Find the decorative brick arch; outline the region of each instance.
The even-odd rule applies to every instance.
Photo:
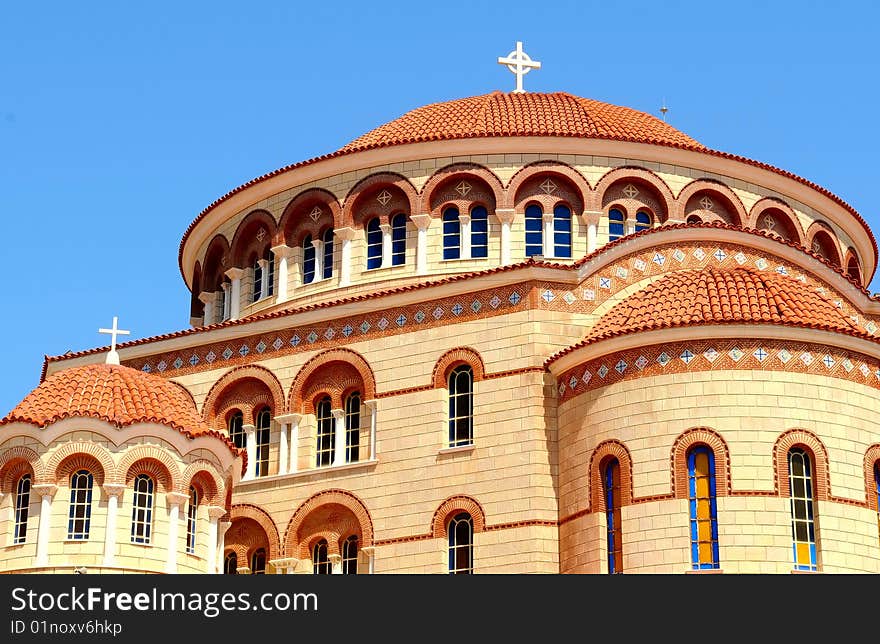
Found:
[[[116,478],[115,483],[130,485],[135,476],[142,473],[147,474],[156,479],[160,492],[169,492],[177,490],[180,485],[180,472],[178,464],[174,461],[166,451],[153,445],[139,445],[127,451],[122,457],[116,469]]]
[[[224,279],[224,272],[230,268],[229,263],[231,260],[230,245],[228,239],[223,235],[218,233],[212,239],[205,250],[202,278],[202,290],[209,292],[215,292],[219,290]],[[193,293],[197,297],[199,293]]]
[[[359,548],[371,547],[373,543],[373,527],[369,512],[363,502],[352,493],[338,489],[331,489],[314,495],[301,504],[289,521],[284,538],[284,548],[285,556],[300,559],[310,559],[310,549],[319,534],[337,535],[332,540],[328,538],[328,553],[338,555],[338,540],[347,533],[359,533]],[[331,506],[339,506],[348,512],[334,514]],[[308,530],[313,524],[315,529]],[[311,516],[314,522],[308,522]]]
[[[686,430],[675,440],[671,453],[671,475],[673,496],[677,499],[688,499],[688,477],[687,454],[690,448],[699,445],[704,445],[713,451],[715,465],[716,497],[728,496],[730,492],[729,450],[723,438],[714,430],[704,427],[699,427]]]
[[[277,233],[272,245],[286,244],[295,247],[300,246],[305,235],[311,234],[314,239],[324,230],[329,227],[337,228],[342,226],[342,208],[336,195],[322,188],[310,188],[300,193],[289,202],[282,215],[277,228]],[[310,216],[315,207],[320,208],[323,213],[314,221]]]
[[[845,254],[843,263],[841,266],[842,269],[847,275],[861,286],[862,284],[862,268],[857,254],[854,248],[849,247]]]
[[[376,392],[375,378],[372,370],[364,357],[360,354],[352,350],[344,348],[326,350],[316,355],[304,364],[294,379],[289,394],[289,410],[294,411],[302,410],[304,405],[309,402],[307,395],[306,385],[315,373],[335,362],[344,363],[350,367],[359,374],[363,388],[364,401],[375,398]],[[339,396],[350,383],[345,383],[339,382]]]
[[[231,242],[231,255],[233,265],[241,268],[248,267],[250,255],[255,254],[262,256],[267,247],[272,246],[272,240],[277,237],[275,218],[268,211],[261,209],[250,212],[239,224]],[[261,228],[265,230],[265,236],[261,239],[256,238]]]
[[[632,459],[625,445],[619,441],[613,439],[602,442],[595,447],[591,456],[589,466],[590,493],[591,511],[596,512],[605,511],[606,507],[605,499],[602,493],[603,486],[602,479],[602,469],[607,461],[611,458],[615,458],[619,461],[621,482],[621,506],[626,506],[632,504],[633,494],[632,469]]]
[[[385,204],[378,203],[375,210],[380,216],[384,215],[383,223],[387,223],[387,217],[391,214],[406,210],[407,215],[419,214],[421,205],[420,198],[417,190],[407,178],[397,173],[387,172],[381,172],[366,177],[358,182],[349,192],[344,201],[342,211],[341,220],[343,226],[351,226],[355,224],[355,215],[364,198],[371,195],[374,191],[386,186],[395,188],[402,193],[406,204],[401,204],[397,199],[393,199]]]
[[[226,506],[226,486],[213,464],[206,460],[197,460],[187,465],[181,476],[179,492],[187,494],[190,484],[196,484],[201,487],[204,502],[216,506]]]
[[[243,424],[254,424],[253,412],[257,405],[268,404],[272,409],[274,416],[285,412],[283,388],[274,373],[264,367],[257,365],[247,365],[232,369],[219,378],[209,391],[203,404],[202,417],[210,427],[220,430],[225,430],[225,414],[233,407],[240,408],[244,416]]]
[[[728,206],[729,214],[737,221],[727,222],[738,228],[744,228],[748,220],[748,216],[740,199],[727,185],[718,181],[706,179],[697,179],[682,188],[676,199],[675,206],[675,219],[684,221],[687,215],[686,207],[691,197],[702,191],[713,193],[716,198],[720,197]]]
[[[466,364],[470,365],[473,371],[473,377],[474,381],[479,381],[484,379],[485,375],[485,370],[484,363],[480,355],[475,349],[468,347],[457,347],[446,352],[441,356],[435,364],[432,375],[432,383],[434,388],[446,388],[449,372],[455,367],[461,364]]]
[[[263,545],[267,547],[267,561],[276,559],[280,557],[280,547],[279,534],[275,523],[265,511],[255,505],[247,504],[237,504],[230,507],[229,519],[233,524],[244,519],[249,519],[258,525],[262,534],[266,541]],[[245,563],[249,566],[249,559],[245,559]],[[248,541],[252,546],[257,542]],[[242,560],[239,554],[239,565]]]
[[[638,166],[622,166],[609,171],[598,180],[595,190],[590,193],[589,211],[604,211],[605,195],[614,185],[623,182],[630,182],[650,191],[653,201],[657,202],[658,206],[649,203],[645,204],[650,206],[654,216],[658,222],[665,223],[669,218],[675,207],[675,198],[667,183],[652,171]]]
[[[779,213],[773,213],[774,219],[784,219],[783,223],[787,229],[782,237],[792,243],[805,247],[805,235],[799,219],[793,209],[783,200],[773,197],[766,197],[756,201],[749,214],[747,227],[757,230],[766,230],[771,233],[780,234],[773,230],[765,227],[760,217],[770,209]]]
[[[461,495],[447,498],[437,509],[433,516],[431,524],[431,533],[434,538],[446,538],[448,534],[448,524],[450,518],[459,512],[467,512],[472,518],[474,533],[482,532],[486,526],[485,513],[481,505],[473,498]]]
[[[837,237],[830,225],[820,220],[815,220],[806,231],[806,247],[812,254],[817,255],[835,267],[841,268],[841,256],[839,247]]]
[[[53,483],[67,479],[71,473],[79,469],[89,469],[93,474],[98,485],[102,485],[106,481],[116,481],[116,467],[108,450],[98,444],[82,442],[65,443],[50,456],[45,469],[45,475],[52,479],[44,482]],[[41,483],[45,481],[37,481]]]
[[[23,446],[16,446],[0,450],[0,494],[11,492],[13,482],[24,473],[21,468],[25,467],[33,474],[32,484],[52,482],[45,478],[43,463],[36,451]]]
[[[499,208],[506,202],[505,190],[499,178],[489,169],[481,165],[469,163],[455,163],[440,168],[431,176],[421,190],[421,208],[435,217],[440,215],[440,209],[446,202],[435,204],[438,189],[447,185],[470,177],[480,180],[480,184],[486,187],[494,200],[494,204],[485,204],[492,212],[490,207]],[[460,199],[456,199],[460,212],[466,212],[461,208],[475,200],[469,194]]]
[[[865,454],[864,465],[866,492],[868,507],[876,511],[880,511],[878,507],[878,499],[874,468],[880,463],[880,442],[869,447]]]
[[[231,524],[224,537],[224,560],[229,551],[235,552],[237,560],[237,567],[245,567],[250,568],[250,556],[260,548],[265,548],[267,553],[267,562],[273,559],[271,555],[271,543],[262,525],[251,517],[237,517],[231,519]]]
[[[507,188],[507,195],[510,208],[517,208],[518,212],[523,212],[519,207],[526,198],[520,198],[519,194],[522,188],[533,179],[543,175],[554,175],[562,178],[574,193],[573,197],[562,200],[575,202],[570,204],[573,216],[579,216],[592,200],[592,189],[583,175],[569,165],[556,161],[538,161],[526,165],[515,173],[509,182]]]
[[[804,429],[791,429],[780,435],[773,447],[773,460],[775,467],[776,491],[780,497],[791,497],[787,460],[788,451],[793,447],[803,448],[810,456],[813,469],[814,501],[829,501],[830,489],[830,483],[827,453],[825,447],[816,435]]]

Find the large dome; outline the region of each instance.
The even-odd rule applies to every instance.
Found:
[[[419,107],[367,133],[340,149],[340,153],[418,142],[481,137],[544,136],[608,139],[699,149],[706,149],[703,145],[652,115],[633,109],[575,96],[564,92],[548,93],[505,93],[497,92]]]

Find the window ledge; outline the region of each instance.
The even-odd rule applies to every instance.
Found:
[[[723,570],[719,568],[715,568],[713,569],[690,569],[685,571],[686,574],[723,574]]]
[[[801,570],[793,569],[792,571],[791,569],[791,574],[820,574],[820,570]]]
[[[399,270],[408,268],[407,263],[386,266],[382,266],[371,268],[364,267],[363,273],[372,275],[377,273],[394,272],[395,270]]]
[[[259,483],[299,478],[304,478],[318,474],[329,473],[345,473],[373,467],[380,461],[376,458],[346,464],[337,466],[327,466],[311,468],[283,474],[268,475],[240,481],[237,486],[247,487]]]
[[[474,443],[470,443],[470,444],[452,447],[443,448],[438,451],[438,455],[454,454],[461,453],[468,453],[474,451],[475,447]]]
[[[447,259],[445,258],[441,259],[441,263],[447,263],[466,262],[475,261],[479,262],[488,261],[489,257],[476,257],[464,258],[458,257],[460,258],[451,258]]]

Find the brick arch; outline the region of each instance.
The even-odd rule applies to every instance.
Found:
[[[274,559],[271,555],[271,542],[262,525],[250,516],[232,518],[230,526],[226,533],[224,540],[224,561],[226,555],[230,550],[236,553],[237,561],[237,567],[250,567],[250,557],[258,548],[265,548],[267,552],[267,561]]]
[[[446,352],[441,356],[435,364],[432,375],[433,388],[446,388],[448,375],[451,369],[460,364],[467,364],[471,366],[473,370],[474,381],[484,380],[485,374],[485,370],[484,363],[481,356],[476,350],[469,347],[457,347]]]
[[[658,222],[665,223],[669,218],[674,209],[675,199],[671,189],[665,181],[652,171],[638,166],[623,166],[608,171],[597,182],[595,190],[590,193],[591,200],[588,208],[593,211],[602,211],[604,207],[605,196],[609,189],[619,182],[631,182],[649,190],[659,205],[650,209],[660,211],[652,213]]]
[[[316,401],[326,395],[330,397],[332,410],[344,408],[344,401],[347,394],[355,390],[363,392],[366,387],[361,373],[349,362],[334,361],[325,364],[318,370],[312,373],[303,383],[300,393],[302,404],[299,408],[301,412],[309,414],[314,413],[316,405]]]
[[[870,446],[866,452],[864,462],[864,467],[867,503],[869,508],[879,512],[877,493],[874,470],[876,464],[880,464],[880,442]]]
[[[233,524],[237,520],[242,520],[247,519],[253,521],[260,529],[266,540],[265,546],[267,547],[267,561],[276,559],[280,557],[280,543],[278,530],[274,522],[266,512],[257,506],[249,504],[238,504],[231,506],[229,514],[229,519]],[[245,564],[250,565],[249,559],[247,559]]]
[[[321,530],[323,531],[312,532],[308,538],[302,543],[299,549],[297,558],[302,559],[311,559],[312,551],[316,544],[323,540],[327,542],[327,552],[328,556],[341,554],[339,546],[340,533],[333,530]]]
[[[301,410],[306,401],[304,397],[304,387],[314,373],[329,364],[335,362],[340,362],[348,364],[360,375],[363,386],[363,392],[364,400],[375,398],[376,392],[375,378],[371,367],[362,355],[350,349],[340,348],[327,350],[314,356],[303,365],[295,377],[290,389],[288,401],[288,408],[292,411]]]
[[[116,467],[108,450],[98,444],[82,442],[65,443],[50,456],[45,469],[45,475],[53,480],[45,482],[53,483],[68,478],[72,472],[82,468],[89,469],[93,474],[98,485],[102,485],[106,481],[116,481]]]
[[[274,217],[267,211],[260,208],[249,213],[239,224],[234,234],[231,244],[231,254],[233,266],[243,268],[249,266],[249,256],[255,253],[261,257],[265,250],[272,245],[272,241],[277,235],[276,230],[277,226]],[[261,241],[256,236],[261,228],[265,229],[266,234]]]
[[[806,232],[806,248],[815,255],[818,255],[823,258],[829,263],[836,267],[841,267],[841,257],[836,235],[830,225],[820,220],[816,220],[809,227]],[[818,243],[819,251],[815,250]]]
[[[287,205],[278,224],[276,237],[273,241],[273,245],[286,244],[294,247],[301,246],[302,240],[306,234],[311,234],[314,239],[325,229],[329,226],[335,228],[342,226],[342,208],[339,200],[336,195],[323,188],[309,188],[296,195]],[[323,212],[316,222],[311,219],[310,214],[317,205]]]
[[[307,521],[313,512],[319,511],[321,507],[340,506],[350,512],[359,530],[359,548],[371,547],[373,543],[373,525],[369,512],[363,502],[352,493],[338,489],[331,489],[314,495],[301,504],[289,521],[284,538],[284,552],[286,557],[305,559],[310,557],[310,545],[317,530],[313,530],[310,534],[299,536],[304,527],[309,527]],[[350,529],[353,524],[346,520],[338,522],[330,532],[342,534],[339,530]],[[332,517],[323,516],[315,524],[325,522]],[[328,538],[328,552],[333,547]],[[338,550],[338,539],[336,539],[336,547]]]
[[[715,465],[716,496],[728,496],[730,492],[729,448],[723,438],[714,430],[704,427],[699,427],[686,430],[674,442],[671,453],[671,475],[673,496],[677,499],[688,499],[688,478],[687,455],[690,448],[699,445],[704,445],[711,449],[714,455]]]
[[[342,226],[353,226],[356,220],[356,212],[362,204],[364,198],[371,196],[374,191],[386,186],[396,188],[403,196],[404,204],[400,203],[398,199],[393,199],[384,205],[378,202],[368,214],[376,214],[383,217],[383,223],[387,223],[389,215],[405,210],[407,215],[419,214],[421,204],[418,192],[409,179],[397,173],[389,172],[380,172],[368,176],[359,181],[349,192],[346,196],[343,205],[341,218]],[[401,207],[405,204],[405,209]]]
[[[562,179],[564,183],[568,184],[574,198],[563,199],[563,201],[571,201],[572,215],[579,216],[592,200],[592,189],[583,175],[569,165],[556,161],[538,161],[529,164],[517,171],[510,180],[507,187],[508,207],[517,208],[520,213],[525,208],[519,209],[519,205],[526,197],[520,198],[519,192],[533,180],[543,175],[554,175]]]
[[[226,488],[224,481],[217,471],[213,464],[206,460],[199,459],[187,465],[180,478],[180,493],[188,493],[189,484],[196,483],[202,488],[203,499],[207,504],[221,507],[225,506]]]
[[[478,179],[488,190],[494,200],[494,204],[485,204],[499,209],[506,202],[505,191],[501,181],[496,174],[484,166],[471,163],[453,163],[438,169],[428,180],[423,187],[420,194],[421,200],[421,208],[426,212],[430,212],[434,216],[439,216],[441,203],[434,208],[434,200],[438,189],[444,186],[449,182],[453,182],[470,177]],[[467,194],[461,201],[470,203],[474,200]],[[461,207],[459,204],[460,212],[466,212]]]
[[[225,236],[219,233],[212,238],[205,251],[202,278],[202,290],[209,292],[215,292],[219,290],[224,279],[224,272],[230,268],[229,262],[231,261],[230,246],[229,242]],[[194,295],[199,296],[195,292]]]
[[[862,268],[857,253],[854,248],[849,247],[845,254],[843,263],[841,267],[846,274],[860,285],[862,285]]]
[[[484,532],[486,523],[484,510],[477,500],[467,496],[459,495],[450,497],[443,501],[434,513],[431,524],[431,533],[434,538],[446,538],[448,534],[448,523],[450,518],[459,512],[466,512],[471,516],[473,523],[473,533]]]
[[[810,454],[813,468],[814,501],[828,501],[830,493],[830,483],[827,453],[825,447],[816,435],[804,429],[791,429],[780,435],[773,447],[773,460],[775,467],[776,491],[780,497],[790,497],[791,493],[789,479],[787,461],[787,454],[792,447],[801,447]]]
[[[633,499],[632,460],[628,450],[623,443],[614,439],[604,441],[595,447],[591,456],[589,466],[590,493],[591,511],[596,512],[605,511],[606,505],[602,489],[602,479],[601,468],[609,458],[615,457],[619,462],[621,474],[621,506],[631,505]]]
[[[152,475],[161,486],[160,492],[169,492],[179,489],[180,483],[180,474],[179,465],[170,456],[167,452],[153,445],[139,445],[127,451],[122,457],[116,469],[116,476],[114,482],[129,485],[137,474],[144,473]]]
[[[761,215],[770,210],[778,211],[783,217],[789,231],[787,235],[780,235],[786,240],[805,247],[805,235],[799,219],[793,209],[783,200],[773,197],[765,197],[758,200],[750,210],[747,227],[759,230],[769,230],[762,225]],[[779,215],[774,213],[775,217],[779,219]],[[771,233],[776,232],[770,229]]]
[[[730,214],[738,220],[729,223],[743,229],[749,219],[744,206],[739,198],[730,187],[719,181],[707,179],[696,179],[682,188],[675,201],[675,219],[684,221],[686,216],[686,207],[691,197],[702,191],[713,193],[715,197],[720,197],[729,205]]]
[[[209,391],[203,404],[202,417],[210,427],[225,430],[225,422],[222,427],[217,424],[234,403],[242,403],[246,409],[242,409],[245,424],[253,424],[253,410],[256,404],[265,402],[271,406],[274,415],[285,413],[283,388],[272,371],[259,365],[247,365],[232,369],[219,378]],[[236,387],[243,383],[247,391],[236,391]],[[247,394],[257,396],[257,400],[246,398]],[[241,400],[236,397],[236,393],[242,394],[245,398]],[[247,381],[256,381],[261,384],[252,383],[249,387]],[[265,387],[265,391],[259,391],[261,385]]]
[[[26,463],[33,476],[32,483],[35,484],[52,482],[46,479],[44,467],[39,455],[32,449],[22,446],[15,446],[0,450],[0,494],[10,492],[13,477],[22,463]]]

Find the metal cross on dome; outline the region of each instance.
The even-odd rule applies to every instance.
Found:
[[[116,350],[116,339],[117,335],[129,335],[131,331],[118,329],[117,325],[118,321],[118,317],[114,315],[113,320],[112,328],[108,329],[103,328],[99,328],[97,332],[111,335],[111,348],[107,355],[106,362],[108,364],[120,364],[118,352]]]
[[[507,57],[499,57],[497,62],[507,66],[508,70],[515,74],[516,78],[516,89],[512,91],[515,93],[523,93],[522,80],[523,76],[532,69],[541,69],[541,63],[537,61],[533,61],[522,49],[522,41],[517,41],[515,50],[510,52]]]

